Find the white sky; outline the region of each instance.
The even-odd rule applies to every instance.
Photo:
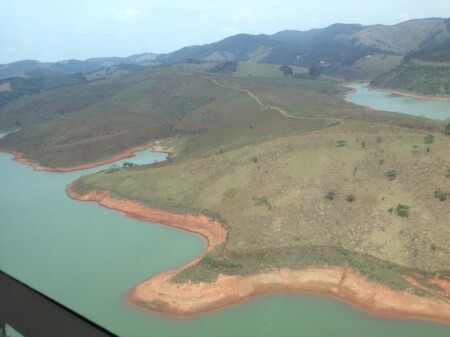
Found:
[[[450,0],[369,0],[219,0],[17,0],[0,0],[0,64],[26,59],[34,59],[42,61],[55,61],[74,58],[79,59],[108,56],[126,56],[147,52],[163,53],[173,51],[185,46],[210,43],[238,33],[271,34],[285,29],[306,30],[325,27],[333,23],[394,24],[411,19],[433,17],[450,17]]]

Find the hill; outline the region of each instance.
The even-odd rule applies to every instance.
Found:
[[[61,75],[80,73],[90,73],[101,69],[124,64],[146,66],[158,65],[154,61],[158,55],[151,53],[142,53],[144,54],[132,55],[126,58],[120,57],[92,58],[82,61],[73,59],[56,62],[43,62],[32,60],[26,60],[0,65],[0,79],[11,77],[24,76],[29,76],[34,73],[39,72],[42,74],[44,72],[48,72]]]
[[[279,32],[272,35],[259,35],[239,34],[214,43],[198,46],[185,47],[175,52],[158,56],[156,60],[164,64],[172,64],[182,62],[204,62],[213,59],[218,62],[233,61],[249,61],[272,64],[282,64],[297,65],[308,68],[320,64],[323,72],[346,77],[350,74],[361,72],[360,68],[354,63],[368,55],[405,55],[411,51],[435,47],[450,40],[449,26],[450,20],[442,19],[413,20],[390,26],[383,25],[365,26],[354,24],[335,24],[325,28],[306,31],[298,31],[292,30]],[[379,72],[374,74],[367,72],[363,75],[358,75],[350,77],[366,77],[379,74]],[[386,71],[390,69],[390,62],[382,70]]]
[[[282,64],[295,65],[308,68],[321,65],[323,73],[358,79],[358,77],[371,78],[375,74],[360,68],[354,63],[368,55],[405,55],[412,51],[434,48],[450,41],[450,19],[431,18],[432,19],[413,20],[390,26],[384,25],[363,26],[358,24],[334,24],[328,27],[306,31],[287,30],[270,35],[261,34],[257,35],[243,34],[228,37],[220,41],[200,46],[187,46],[171,53],[159,55],[151,53],[145,53],[124,58],[116,57],[92,58],[84,61],[70,60],[51,63],[26,60],[3,65],[0,65],[0,79],[15,76],[22,76],[26,73],[38,69],[46,69],[64,74],[83,73],[90,73],[106,67],[114,67],[122,64],[145,66],[169,65],[188,62],[192,63],[241,61],[271,64]],[[386,63],[385,71],[390,70],[390,63]]]
[[[434,97],[450,97],[450,47],[445,43],[440,47],[432,49],[424,49],[410,53],[404,58],[404,62],[400,65],[388,72],[375,78],[371,83],[373,87],[407,92]]]
[[[212,248],[195,263],[173,275],[168,282],[184,289],[198,289],[199,284],[217,283],[225,277],[258,275],[263,272],[288,270],[300,271],[310,267],[348,268],[369,279],[389,285],[393,289],[448,304],[447,293],[431,282],[436,276],[443,282],[450,280],[450,268],[448,252],[448,170],[450,163],[447,153],[450,139],[436,132],[432,143],[427,142],[429,130],[441,124],[423,119],[374,111],[349,104],[341,99],[342,88],[325,82],[291,78],[228,77],[223,75],[186,73],[158,73],[158,81],[152,84],[158,93],[146,102],[165,102],[166,118],[174,111],[162,88],[171,88],[169,97],[178,101],[185,95],[190,99],[184,102],[183,111],[164,146],[175,150],[176,156],[163,164],[114,168],[92,175],[83,177],[69,187],[72,195],[99,201],[103,198],[135,200],[137,206],[167,211],[186,220],[185,214],[201,214],[220,222],[227,231],[226,241]],[[139,304],[158,311],[172,306],[162,301],[139,298]],[[12,146],[12,137],[0,145]],[[14,137],[20,138],[28,136],[24,133]],[[152,124],[160,122],[152,117]]]
[[[0,148],[20,151],[33,162],[50,167],[67,167],[90,163],[102,160],[124,151],[130,147],[140,146],[159,139],[186,135],[180,156],[196,153],[211,153],[236,147],[278,134],[325,128],[347,118],[375,121],[389,120],[392,124],[426,123],[407,118],[403,120],[398,116],[386,113],[368,113],[341,100],[338,94],[343,92],[342,88],[325,82],[286,78],[280,74],[279,78],[243,77],[223,77],[219,75],[183,72],[177,67],[155,69],[106,80],[49,91],[9,104],[0,110],[0,125],[3,130],[20,127],[20,130],[1,139]],[[278,104],[288,113],[300,118],[292,120],[281,117],[277,114],[262,108],[244,91],[232,88],[245,89],[255,93],[268,106]],[[242,116],[239,111],[246,111]]]

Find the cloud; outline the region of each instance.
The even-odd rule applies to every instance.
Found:
[[[138,19],[142,16],[142,12],[137,9],[133,8],[127,8],[116,14],[116,19],[120,21],[129,21],[133,20]]]

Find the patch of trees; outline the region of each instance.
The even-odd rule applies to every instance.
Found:
[[[402,90],[415,92],[427,95],[450,95],[450,67],[443,67],[428,65],[420,65],[403,63],[385,74],[378,76],[370,84],[376,87],[387,88],[397,90]]]
[[[293,69],[289,66],[285,65],[281,65],[283,66],[280,66],[279,71],[281,71],[282,72],[284,77],[287,77],[288,75],[292,76],[294,74]]]
[[[404,58],[405,63],[415,59],[423,61],[434,62],[450,62],[450,46],[446,46],[442,47],[430,49],[423,49],[418,51],[414,51],[407,54]]]
[[[210,69],[208,71],[212,73],[217,73],[230,74],[234,73],[237,69],[238,63],[237,61],[225,61],[227,62],[223,62],[216,65]]]

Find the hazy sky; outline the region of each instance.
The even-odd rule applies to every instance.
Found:
[[[271,34],[284,29],[306,30],[325,27],[333,23],[394,24],[414,18],[439,17],[450,17],[450,0],[370,0],[312,0],[161,0],[0,0],[0,64],[25,59],[35,59],[43,61],[54,61],[74,58],[81,59],[104,56],[126,56],[146,52],[165,53],[190,45],[210,43],[238,33],[258,34],[262,33]]]

